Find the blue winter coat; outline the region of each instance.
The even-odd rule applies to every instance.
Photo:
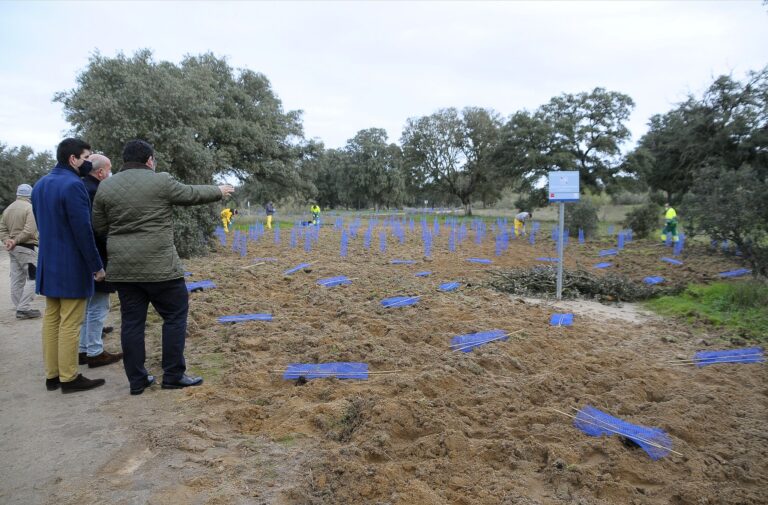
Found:
[[[82,181],[72,168],[66,165],[57,164],[50,173],[38,181],[33,188],[32,197],[33,210],[39,231],[39,240],[38,263],[36,275],[36,293],[55,298],[86,298],[92,296],[94,292],[93,274],[103,268],[95,242],[91,224],[90,199]]]

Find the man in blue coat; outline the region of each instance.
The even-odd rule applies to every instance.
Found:
[[[94,281],[104,280],[105,273],[96,245],[91,224],[90,199],[78,171],[91,154],[91,147],[81,139],[69,138],[62,141],[57,148],[57,165],[34,185],[32,196],[33,210],[39,233],[38,267],[36,273],[37,293],[46,296],[46,308],[43,320],[43,350],[47,390],[56,390],[60,384],[63,394],[88,390],[105,384],[103,379],[90,380],[78,373],[78,351],[80,327],[84,317],[87,300],[94,292]]]

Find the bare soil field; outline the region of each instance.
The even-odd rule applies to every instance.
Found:
[[[487,287],[489,270],[539,265],[535,257],[554,256],[552,242],[512,240],[507,251],[495,257],[492,238],[479,245],[469,239],[449,254],[445,230],[435,241],[430,259],[424,257],[418,229],[401,244],[390,234],[387,253],[379,253],[376,233],[370,250],[364,250],[361,236],[350,240],[348,258],[339,256],[339,232],[325,226],[312,252],[288,248],[285,229],[281,246],[266,237],[250,243],[247,258],[222,247],[216,256],[186,262],[194,280],[211,279],[218,287],[192,294],[187,356],[192,369],[206,375],[206,385],[184,393],[185,410],[179,424],[153,436],[150,453],[179,454],[179,485],[151,495],[159,503],[398,504],[638,504],[759,504],[768,502],[768,372],[764,365],[669,366],[668,360],[690,357],[703,346],[702,336],[716,343],[717,332],[651,316],[631,304],[609,306],[583,301],[557,303],[512,296]],[[660,274],[673,283],[715,280],[718,272],[742,266],[702,249],[684,251],[680,267],[660,261],[672,251],[651,241],[632,241],[617,257],[597,258],[597,251],[612,245],[607,239],[581,246],[574,240],[567,248],[565,266],[590,268],[601,260],[613,261],[613,270],[636,280]],[[641,449],[626,446],[618,437],[589,437],[573,427],[571,420],[554,411],[590,405],[633,423],[667,430],[677,452],[654,462]],[[281,372],[290,363],[342,362],[366,362],[373,373],[367,380],[283,380]],[[450,350],[452,336],[493,329],[509,331],[509,340],[489,343],[467,353]],[[219,325],[219,315],[272,313],[274,320]],[[562,308],[576,313],[573,327],[549,327],[549,316]],[[421,297],[416,305],[386,309],[379,301],[397,295]],[[353,283],[327,289],[316,284],[319,279],[340,275],[351,277]],[[456,292],[439,292],[436,287],[449,280],[462,283]],[[282,272],[304,261],[309,267],[287,276]],[[491,265],[466,262],[469,257],[491,258]],[[393,259],[416,260],[416,264],[390,264]],[[433,272],[428,278],[414,275],[424,270]],[[256,265],[255,258],[277,258]]]
[[[434,241],[431,257],[425,259],[418,229],[401,244],[389,234],[387,253],[379,253],[376,232],[370,250],[364,250],[362,236],[350,240],[348,258],[339,256],[339,232],[327,226],[311,252],[289,247],[285,229],[281,246],[266,237],[249,243],[246,258],[222,246],[214,256],[185,262],[192,281],[211,279],[218,287],[192,294],[187,349],[188,366],[206,377],[204,386],[172,394],[152,388],[141,399],[165,404],[164,422],[154,425],[146,419],[135,427],[134,443],[125,445],[113,462],[101,467],[87,485],[58,492],[56,503],[345,504],[522,504],[624,504],[643,505],[762,504],[768,502],[768,371],[764,365],[669,366],[668,360],[690,357],[703,346],[732,347],[715,328],[694,328],[649,314],[637,305],[523,298],[497,291],[488,285],[490,271],[541,265],[535,258],[554,256],[552,241],[512,240],[507,251],[495,257],[492,237],[479,245],[469,239],[450,254],[446,231]],[[638,281],[648,275],[662,275],[671,283],[704,282],[740,265],[700,248],[683,252],[681,267],[660,261],[672,251],[652,241],[632,241],[617,257],[597,258],[597,252],[616,244],[606,239],[580,246],[574,239],[566,250],[566,268],[589,268],[601,261],[612,261],[612,270]],[[670,433],[675,453],[653,462],[640,448],[627,446],[617,437],[588,437],[554,409],[568,412],[588,404],[635,424],[658,427]],[[368,380],[284,380],[280,371],[291,363],[343,362],[366,362],[372,372]],[[509,331],[509,340],[492,342],[466,353],[450,350],[452,336],[494,329]],[[220,315],[270,313],[274,320],[219,324]],[[397,295],[421,297],[416,305],[386,309],[379,301]],[[549,327],[550,314],[565,311],[576,314],[572,327]],[[317,284],[318,279],[346,274],[353,283],[327,289]],[[159,370],[159,344],[149,344],[149,370]],[[462,283],[456,292],[439,292],[437,286],[450,280]],[[287,276],[282,272],[305,261],[312,266]],[[149,334],[156,342],[160,321],[153,315]],[[469,257],[491,258],[491,265],[466,262]],[[391,264],[392,259],[416,260],[415,264]],[[429,277],[415,277],[419,271],[432,271]]]

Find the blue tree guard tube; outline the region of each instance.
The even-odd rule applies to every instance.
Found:
[[[339,379],[353,379],[364,380],[369,378],[368,363],[344,362],[315,364],[309,363],[293,363],[289,364],[284,373],[283,378],[286,380],[297,379],[301,377],[308,379],[316,379],[333,377]]]
[[[312,265],[309,263],[302,263],[290,269],[284,271],[282,275],[289,275],[298,271],[299,270],[300,270],[308,267]]]
[[[584,230],[580,228],[579,227],[578,238],[579,244],[583,245],[585,242]]]
[[[387,298],[381,301],[382,306],[386,308],[403,307],[412,305],[416,304],[419,300],[421,296],[397,296],[393,297]]]
[[[452,338],[451,343],[452,350],[466,353],[470,352],[477,347],[491,342],[508,340],[508,332],[498,329],[456,336]]]
[[[186,283],[186,287],[188,292],[192,292],[201,291],[205,289],[209,289],[216,288],[216,285],[210,280],[201,280],[203,281],[192,282]]]
[[[387,246],[386,232],[382,229],[379,234],[379,249],[381,253],[386,252]]]
[[[550,326],[572,326],[573,322],[573,314],[569,313],[560,314],[556,313],[551,315],[550,322]]]
[[[652,460],[657,460],[672,452],[672,441],[668,434],[659,428],[635,425],[623,420],[609,415],[588,405],[578,411],[573,423],[575,427],[590,436],[617,435],[622,436],[633,441],[649,455]]]
[[[440,285],[438,288],[439,291],[448,292],[453,291],[459,288],[461,283],[457,282],[448,282]]]
[[[219,323],[232,323],[252,321],[273,321],[273,315],[264,313],[262,314],[244,314],[224,316],[219,317],[218,320]]]
[[[317,280],[317,284],[324,287],[334,287],[340,285],[347,284],[351,284],[351,280],[345,276],[339,276],[335,277],[328,278]]]
[[[340,244],[340,256],[343,257],[347,257],[348,240],[348,236],[347,235],[346,230],[342,229]]]
[[[369,249],[370,249],[372,235],[372,231],[370,227],[366,230],[366,231],[364,235],[364,249],[368,250]]]

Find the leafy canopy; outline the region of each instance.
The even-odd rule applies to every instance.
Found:
[[[130,139],[141,138],[153,144],[161,170],[167,171],[185,183],[212,184],[214,176],[231,175],[244,181],[255,180],[270,181],[274,187],[289,191],[298,179],[298,164],[305,148],[302,138],[301,115],[298,111],[284,112],[281,103],[264,75],[248,70],[234,71],[225,60],[210,54],[188,56],[179,64],[154,61],[150,50],[140,50],[131,57],[120,55],[110,58],[95,54],[84,71],[77,77],[77,88],[56,94],[54,100],[63,104],[66,119],[73,125],[73,134],[83,138],[112,159],[116,169],[121,165],[122,146]],[[182,255],[202,252],[216,222],[213,206],[178,210],[176,246]]]

